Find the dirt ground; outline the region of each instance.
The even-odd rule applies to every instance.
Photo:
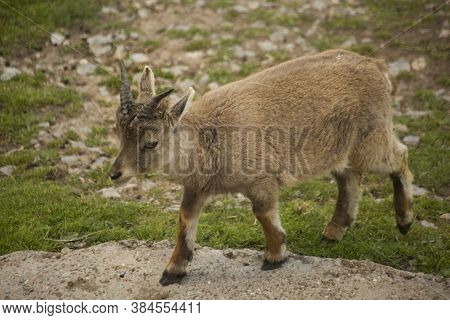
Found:
[[[129,241],[110,242],[88,248],[76,250],[65,249],[60,253],[26,251],[16,252],[0,257],[0,268],[2,272],[2,281],[0,285],[0,299],[447,299],[450,295],[450,284],[448,279],[425,274],[402,271],[368,261],[359,261],[311,257],[292,254],[286,264],[281,269],[270,271],[261,271],[262,253],[254,250],[216,250],[205,247],[199,248],[195,251],[194,260],[188,269],[188,276],[179,284],[163,287],[157,283],[172,250],[169,241],[162,241],[154,244],[127,240]]]

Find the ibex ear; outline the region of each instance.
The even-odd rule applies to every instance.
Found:
[[[140,82],[139,89],[138,101],[144,103],[156,94],[155,85],[155,78],[152,70],[149,66],[145,66],[143,71],[142,74]]]
[[[177,102],[171,107],[170,112],[170,116],[174,124],[175,124],[180,121],[185,114],[186,114],[190,107],[195,93],[194,88],[190,87],[185,95]]]

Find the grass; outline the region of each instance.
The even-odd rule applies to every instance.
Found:
[[[81,107],[81,97],[77,92],[72,89],[57,87],[49,84],[46,79],[44,73],[39,73],[34,76],[26,75],[21,75],[14,78],[9,81],[4,81],[0,82],[0,146],[15,143],[22,144],[27,142],[31,136],[38,130],[37,125],[39,122],[52,120],[55,113],[65,112],[73,116]],[[53,107],[47,112],[42,112],[43,108],[48,108]]]
[[[84,0],[77,1],[65,0],[58,1],[56,6],[53,1],[49,0],[33,1],[35,0],[5,0],[6,3],[50,32],[52,32],[60,28],[74,25],[82,27],[88,25],[96,16],[101,7],[101,3],[96,1]],[[0,4],[0,28],[2,31],[0,34],[0,55],[10,54],[15,49],[34,48],[39,48],[45,39],[49,39],[49,35],[41,29],[24,18],[18,16],[18,14],[3,4]]]

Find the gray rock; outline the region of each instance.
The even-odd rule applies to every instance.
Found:
[[[101,196],[105,198],[116,199],[121,198],[121,196],[119,192],[113,187],[108,187],[110,188],[104,188],[100,190],[97,191]]]
[[[8,165],[0,167],[0,172],[5,175],[8,176],[12,176],[12,175],[16,168],[16,166],[12,165]]]
[[[347,49],[356,44],[357,42],[356,38],[353,35],[349,37],[346,41],[341,44],[341,48]]]
[[[130,32],[130,37],[135,40],[139,39],[140,36],[138,32]]]
[[[102,156],[95,160],[95,162],[90,165],[91,169],[96,169],[98,168],[103,167],[104,164],[110,160],[107,157],[103,156]]]
[[[57,46],[62,44],[65,38],[66,37],[62,34],[58,32],[53,32],[52,34],[51,32],[50,40],[52,44]]]
[[[311,7],[316,10],[321,11],[327,8],[327,3],[323,0],[313,0],[311,3]]]
[[[101,56],[108,53],[112,50],[112,46],[109,44],[105,45],[93,46],[90,46],[90,48],[91,52],[97,57]]]
[[[388,64],[388,66],[389,74],[395,77],[401,72],[409,72],[411,69],[409,62],[404,58],[401,58],[397,60]]]
[[[49,122],[42,122],[38,124],[38,127],[42,128],[46,129],[44,128],[49,128],[50,126]]]
[[[242,5],[236,5],[233,7],[233,11],[237,12],[238,13],[246,13],[250,10],[248,8]]]
[[[445,213],[441,215],[440,218],[448,222],[450,222],[450,213]]]
[[[276,42],[280,42],[285,40],[289,33],[289,31],[287,28],[283,28],[273,32],[270,36],[270,40]]]
[[[424,57],[421,57],[414,59],[411,64],[411,68],[415,71],[421,71],[425,69],[426,67],[426,61]]]
[[[77,73],[84,76],[93,74],[95,72],[96,68],[96,66],[85,59],[82,59],[76,69]]]
[[[189,88],[189,87],[193,87],[195,84],[193,80],[191,79],[186,79],[184,80],[183,80],[178,83],[178,87],[179,87],[183,90],[185,90]]]
[[[105,35],[98,34],[88,38],[87,41],[88,42],[90,51],[96,56],[100,56],[105,54],[111,51],[112,49],[111,42],[112,44],[112,36],[111,34]]]
[[[151,189],[157,186],[157,185],[154,181],[148,180],[147,179],[141,182],[141,187],[144,192],[148,192]]]
[[[211,90],[217,89],[219,86],[220,85],[216,82],[212,82],[208,84],[208,89]]]
[[[165,211],[172,212],[178,212],[180,209],[180,205],[178,204],[173,204],[175,205],[171,205],[171,206],[164,209]]]
[[[117,9],[113,7],[109,7],[105,6],[106,7],[102,7],[101,12],[104,14],[118,14],[118,13]]]
[[[94,45],[103,45],[112,43],[112,36],[111,34],[105,35],[99,34],[88,38],[87,41],[89,45],[89,46]]]
[[[61,161],[66,164],[69,165],[73,165],[77,163],[79,159],[79,157],[75,155],[71,155],[69,156],[65,156],[61,158]]]
[[[278,48],[277,45],[270,41],[266,40],[267,41],[262,41],[258,43],[258,46],[261,50],[266,51],[273,51],[277,49]]]
[[[237,45],[235,47],[234,45],[233,51],[235,56],[240,59],[245,59],[250,58],[255,56],[255,53],[252,51],[246,50],[241,47],[242,46]]]
[[[139,17],[142,18],[147,18],[149,15],[149,10],[144,8],[140,9],[139,8],[138,13],[137,11]]]
[[[310,28],[306,31],[305,36],[308,37],[309,37],[315,34],[316,33],[319,26],[321,22],[321,19],[316,19]]]
[[[181,65],[177,65],[170,68],[166,68],[164,69],[170,72],[176,77],[180,76],[189,69],[187,66]]]
[[[419,136],[415,136],[410,135],[403,137],[403,142],[408,145],[415,146],[417,146],[418,145],[420,141],[420,137]]]
[[[0,78],[2,81],[6,81],[10,80],[15,77],[21,74],[22,72],[22,71],[14,67],[6,67],[3,72]]]
[[[209,76],[208,74],[204,74],[199,80],[198,82],[199,86],[203,86],[202,87],[206,85],[207,84],[209,80]]]
[[[434,223],[424,220],[422,220],[419,222],[423,227],[428,228],[437,229],[437,227]]]
[[[394,124],[394,130],[398,132],[408,132],[408,127],[405,125],[403,124],[398,123]]]
[[[130,61],[131,59],[132,63],[139,64],[147,63],[149,61],[149,57],[146,54],[142,53],[134,53],[130,55]]]
[[[428,192],[429,191],[424,188],[420,187],[419,187],[415,185],[412,185],[412,195],[417,197],[418,196],[422,196],[427,194]]]

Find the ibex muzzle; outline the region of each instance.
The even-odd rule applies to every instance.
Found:
[[[160,281],[163,286],[180,281],[186,273],[186,266],[192,257],[199,214],[207,198],[218,193],[241,192],[251,200],[254,213],[261,224],[266,238],[265,259],[261,268],[267,270],[280,267],[286,258],[285,247],[286,236],[278,212],[278,191],[281,186],[330,173],[336,178],[338,190],[337,204],[332,218],[321,235],[326,240],[339,241],[355,219],[358,209],[361,179],[364,174],[377,173],[390,175],[394,185],[394,197],[397,225],[404,235],[413,221],[411,187],[412,176],[408,168],[407,149],[394,135],[392,126],[391,85],[384,62],[342,50],[332,50],[315,55],[307,56],[286,62],[209,92],[193,103],[193,88],[178,102],[171,104],[165,99],[171,92],[155,95],[154,77],[149,66],[144,69],[138,101],[133,102],[123,63],[121,67],[122,80],[121,103],[117,113],[117,126],[121,142],[121,151],[110,173],[112,179],[117,179],[149,170],[164,168],[173,180],[185,187],[180,212],[178,238],[175,249]]]

